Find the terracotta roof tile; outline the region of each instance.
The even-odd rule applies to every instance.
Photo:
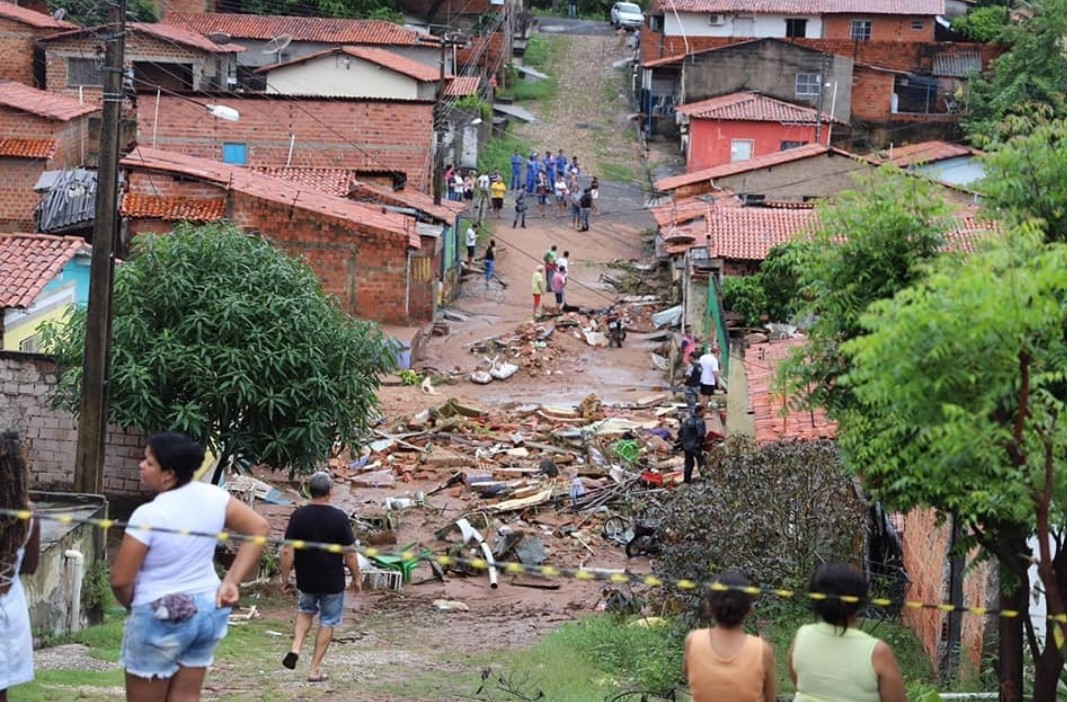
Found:
[[[677,227],[697,219],[703,219],[710,215],[712,201],[720,206],[724,205],[735,204],[739,205],[733,193],[728,190],[722,190],[713,194],[708,194],[677,200],[673,199],[665,203],[650,208],[650,214],[661,228]]]
[[[853,158],[863,158],[848,152],[818,144],[808,144],[802,146],[742,161],[725,164],[694,172],[665,178],[655,182],[654,186],[657,191],[664,192],[703,181],[735,175],[826,154],[831,152]]]
[[[1,17],[37,28],[62,30],[77,28],[74,24],[60,20],[56,20],[50,15],[19,6],[7,1],[0,1],[0,17]]]
[[[236,39],[247,39],[266,40],[285,35],[291,36],[296,41],[342,44],[411,46],[422,44],[439,47],[441,39],[382,20],[360,19],[338,19],[311,17],[258,15],[223,13],[168,13],[164,21],[195,31],[206,36],[216,32],[223,32]]]
[[[754,415],[756,443],[762,444],[779,440],[800,439],[833,438],[836,433],[836,426],[827,419],[824,410],[799,411],[789,410],[790,401],[774,390],[774,381],[777,367],[791,351],[804,343],[804,339],[788,339],[761,344],[756,344],[746,349],[743,361],[748,385],[749,409]]]
[[[156,171],[184,176],[214,184],[257,198],[309,211],[358,223],[364,226],[406,237],[413,246],[419,247],[419,237],[407,219],[399,215],[385,212],[310,188],[302,187],[289,182],[254,172],[242,167],[157,149],[139,147],[122,159],[122,165],[128,169]]]
[[[676,107],[676,113],[688,116],[692,119],[707,119],[737,121],[781,122],[815,124],[818,111],[809,107],[792,104],[750,91],[742,91],[682,105]],[[825,113],[821,116],[823,122],[840,121]]]
[[[797,235],[810,230],[817,220],[815,211],[753,207],[722,207],[717,209],[707,221],[706,229],[710,239],[709,255],[713,258],[740,261],[762,261],[773,246],[786,243]]]
[[[652,13],[663,12],[665,8],[672,11],[698,13],[737,13],[803,15],[846,14],[859,14],[868,15],[879,14],[932,16],[945,14],[945,0],[670,0],[669,4],[662,0],[653,0]]]
[[[172,24],[131,22],[127,24],[127,32],[144,34],[167,42],[179,44],[213,54],[239,53],[245,51],[245,47],[233,43],[223,44],[217,44],[198,33]],[[102,26],[82,28],[56,34],[44,38],[38,41],[48,42],[83,36],[97,36],[102,31],[106,29],[106,24]]]
[[[120,212],[123,217],[160,219],[166,221],[180,221],[205,222],[221,220],[226,216],[226,201],[224,197],[212,198],[194,198],[174,196],[170,197],[158,196],[136,193],[127,193],[123,196]]]
[[[887,155],[886,162],[904,168],[910,166],[916,166],[964,156],[979,155],[979,151],[963,145],[942,141],[935,140],[892,148]]]
[[[447,85],[445,92],[446,96],[455,97],[462,97],[477,94],[480,86],[481,78],[478,76],[454,76]]]
[[[41,140],[14,138],[0,138],[0,157],[32,159],[50,159],[55,153],[57,145],[56,140],[46,139]]]
[[[357,170],[340,168],[335,169],[323,168],[283,167],[250,167],[251,171],[308,187],[339,197],[348,197],[357,174]]]
[[[461,202],[443,200],[439,205],[434,204],[432,196],[413,190],[393,190],[357,180],[352,186],[351,198],[361,201],[378,203],[398,207],[405,207],[418,210],[438,219],[449,223],[454,222],[457,215],[468,209],[468,205]]]
[[[66,237],[38,234],[0,233],[0,309],[7,308],[23,309],[30,306],[48,283],[52,281],[78,252],[89,250],[89,245],[81,237]]]
[[[78,100],[55,93],[39,90],[23,84],[11,81],[0,81],[0,105],[44,118],[61,121],[69,121],[77,117],[98,111],[97,107],[80,103]]]

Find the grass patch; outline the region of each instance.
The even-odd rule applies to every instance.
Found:
[[[533,68],[542,68],[546,66],[550,55],[550,50],[557,49],[549,39],[543,36],[537,35],[533,35],[528,41],[523,57],[523,63]]]
[[[630,167],[614,163],[609,163],[601,162],[598,164],[600,172],[600,178],[605,181],[622,182],[632,182],[636,181],[636,176],[634,170]]]
[[[530,143],[509,132],[500,132],[494,128],[494,135],[487,142],[479,158],[478,165],[479,172],[498,170],[505,180],[510,176],[511,169],[510,160],[513,154],[517,151],[525,157],[531,152]]]
[[[525,102],[543,100],[548,100],[555,96],[558,88],[558,84],[555,76],[539,80],[524,80],[520,79],[514,80],[509,88],[505,91],[500,91],[499,94],[516,102]]]

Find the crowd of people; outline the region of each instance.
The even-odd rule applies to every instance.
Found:
[[[818,622],[801,626],[795,635],[786,658],[789,677],[797,690],[793,702],[902,702],[906,699],[904,682],[892,649],[884,642],[857,628],[859,617],[868,600],[868,581],[856,566],[840,563],[825,563],[817,569],[810,583],[810,591],[827,595],[811,601]],[[751,583],[740,573],[728,572],[715,579],[723,587],[710,589],[707,604],[715,626],[691,631],[684,641],[683,674],[688,680],[692,702],[720,702],[724,700],[775,701],[777,697],[775,657],[771,645],[757,636],[745,633],[743,626],[752,611],[754,596],[744,591]]]
[[[464,169],[448,165],[444,174],[448,200],[468,203],[479,210],[479,219],[490,214],[495,219],[502,219],[506,196],[509,191],[514,193],[514,215],[512,228],[526,228],[526,218],[534,199],[540,216],[545,218],[551,212],[560,217],[570,214],[572,226],[579,231],[589,231],[591,216],[599,214],[600,184],[596,175],[585,181],[581,164],[576,156],[569,158],[561,151],[554,156],[550,150],[543,156],[535,152],[524,158],[518,151],[512,155],[510,178],[506,181],[498,170],[477,173],[472,169]]]
[[[537,317],[545,311],[541,297],[548,292],[553,293],[555,301],[555,309],[557,313],[564,311],[566,290],[570,267],[570,251],[565,251],[560,255],[558,245],[552,244],[543,256],[543,263],[537,266],[532,276],[533,316]]]

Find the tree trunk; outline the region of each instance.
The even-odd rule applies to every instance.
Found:
[[[1011,617],[998,617],[999,660],[998,665],[999,697],[1000,702],[1022,702],[1023,688],[1023,616]],[[1005,572],[1002,564],[1002,584],[1005,576],[1012,578],[1011,591],[1001,585],[1000,606],[1003,610],[1027,611],[1027,603],[1026,568],[1022,572],[1022,579],[1018,581],[1018,572]]]

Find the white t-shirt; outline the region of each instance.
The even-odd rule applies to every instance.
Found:
[[[558,269],[565,269],[566,272],[564,276],[569,275],[570,269],[569,259],[562,257],[556,259],[556,265]]]
[[[466,232],[466,246],[475,246],[477,243],[477,234],[474,228],[470,227]]]
[[[486,172],[478,176],[477,182],[477,186],[479,189],[488,190],[490,186],[490,177]]]
[[[708,352],[701,356],[699,360],[701,367],[701,384],[706,385],[716,385],[719,371],[719,364],[718,360],[714,354]]]
[[[128,528],[126,533],[147,546],[148,550],[135,582],[132,606],[147,604],[165,595],[174,593],[197,594],[214,593],[221,584],[213,563],[217,540],[213,538],[187,536]],[[226,511],[230,498],[229,494],[221,488],[195,481],[181,487],[158,494],[152,501],[137,508],[130,517],[128,524],[179,529],[216,534],[224,529]]]

